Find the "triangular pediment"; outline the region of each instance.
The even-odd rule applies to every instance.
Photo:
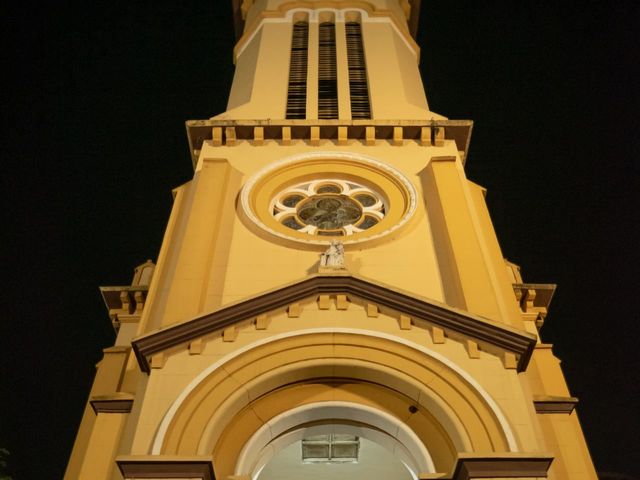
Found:
[[[238,323],[319,295],[344,295],[356,297],[380,306],[393,310],[443,329],[515,354],[518,359],[517,370],[524,371],[536,342],[536,337],[528,332],[497,322],[406,292],[378,283],[374,283],[352,274],[317,274],[304,279],[223,307],[214,311],[145,335],[134,340],[132,345],[142,370],[148,373],[150,369],[149,358],[172,347],[188,343],[213,332],[228,328]]]

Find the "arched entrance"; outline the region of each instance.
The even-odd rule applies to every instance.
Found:
[[[361,430],[354,431],[347,426],[337,425],[329,425],[324,428],[315,426],[304,430],[305,439],[298,440],[281,448],[257,473],[253,478],[257,480],[296,480],[302,478],[309,479],[358,480],[386,480],[392,478],[396,480],[412,480],[416,478],[414,471],[409,469],[393,452],[364,436],[359,436]],[[338,458],[334,458],[334,449]]]
[[[239,457],[235,473],[241,475],[250,472],[251,477],[256,479],[265,466],[280,455],[282,451],[295,444],[300,444],[299,464],[310,463],[341,464],[341,457],[331,458],[333,451],[331,441],[338,436],[346,446],[354,447],[352,452],[345,451],[342,458],[349,458],[352,463],[363,462],[359,454],[359,444],[363,439],[368,448],[385,457],[385,461],[395,461],[415,475],[421,472],[435,472],[435,467],[428,451],[415,433],[406,425],[397,418],[377,408],[352,402],[336,401],[327,401],[306,404],[284,412],[264,424],[245,445]],[[317,446],[326,448],[327,457],[313,456],[313,451],[305,459],[305,440],[312,438],[321,438]],[[366,460],[371,464],[379,465],[382,459],[369,455]],[[343,439],[354,437],[353,446]],[[294,463],[281,461],[282,465],[290,465]],[[320,448],[320,455],[324,454]]]
[[[217,362],[200,374],[176,401],[167,414],[156,437],[152,453],[174,455],[213,454],[217,476],[238,475],[255,476],[281,446],[285,447],[299,440],[300,432],[323,423],[363,429],[365,439],[394,452],[394,456],[413,472],[448,471],[453,465],[458,452],[500,452],[517,451],[515,439],[504,417],[493,401],[466,372],[442,356],[424,347],[384,333],[351,329],[317,329],[284,333],[247,346]]]

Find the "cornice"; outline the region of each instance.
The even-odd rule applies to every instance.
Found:
[[[267,119],[257,120],[216,118],[200,120],[187,120],[186,125],[188,141],[194,169],[205,142],[211,142],[211,146],[233,146],[244,140],[256,146],[265,145],[271,140],[283,145],[287,145],[296,140],[315,142],[322,140],[332,140],[341,145],[350,140],[357,140],[366,145],[375,145],[377,141],[387,141],[396,146],[403,145],[405,140],[413,140],[423,146],[443,146],[446,140],[453,140],[464,164],[466,159],[473,127],[473,120],[447,120],[432,112],[435,117],[422,120],[387,120],[381,119],[351,120],[301,119],[295,120],[279,119]]]
[[[96,414],[101,413],[129,413],[132,407],[134,398],[133,395],[124,393],[115,393],[117,394],[95,396],[91,397],[89,402]]]
[[[523,320],[533,320],[540,331],[544,323],[548,310],[550,304],[557,287],[555,284],[514,283],[513,287],[516,299],[520,306]]]
[[[133,456],[120,456],[115,459],[120,471],[124,478],[191,478],[205,480],[215,480],[212,458],[208,456],[166,456],[137,455]]]
[[[465,480],[485,478],[547,478],[547,472],[553,460],[553,456],[548,454],[528,454],[524,453],[488,454],[479,455],[462,453],[459,457],[451,480]]]
[[[517,370],[521,372],[525,370],[536,342],[536,337],[530,333],[466,312],[377,283],[373,283],[354,275],[337,275],[315,274],[304,280],[281,287],[184,322],[145,335],[134,340],[132,345],[142,371],[149,373],[150,369],[149,357],[167,349],[186,343],[210,333],[224,329],[246,319],[254,318],[261,314],[285,307],[306,298],[326,294],[344,294],[358,297],[379,305],[401,312],[418,320],[423,320],[446,330],[453,331],[478,341],[488,343],[518,356]]]
[[[457,460],[453,475],[432,474],[420,475],[419,479],[466,480],[484,478],[547,478],[547,472],[553,460],[553,456],[548,454],[508,453],[481,454],[471,453],[467,454],[461,453]],[[123,476],[127,478],[197,478],[204,480],[215,480],[212,458],[208,456],[174,456],[137,455],[133,456],[120,456],[116,458],[116,462]]]
[[[533,401],[535,409],[537,414],[571,414],[578,402],[577,397],[551,396],[534,396]]]
[[[137,286],[103,286],[99,288],[113,326],[117,333],[121,323],[133,323],[138,322],[142,313],[148,292],[148,286]]]

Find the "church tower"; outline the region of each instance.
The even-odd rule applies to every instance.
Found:
[[[558,360],[538,336],[555,286],[524,283],[518,267],[503,258],[484,200],[485,190],[466,178],[464,166],[472,128],[470,120],[451,120],[430,110],[418,69],[419,49],[414,39],[420,0],[233,0],[238,38],[234,51],[236,69],[226,112],[212,118],[186,122],[194,179],[174,189],[174,204],[156,264],[150,261],[137,268],[131,286],[101,288],[118,336],[114,346],[105,350],[64,478],[93,480],[132,479],[272,480],[315,479],[597,479]]]

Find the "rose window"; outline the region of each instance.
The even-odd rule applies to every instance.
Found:
[[[272,212],[275,219],[283,225],[299,232],[311,235],[344,236],[364,231],[376,225],[385,217],[385,202],[378,193],[363,185],[350,181],[331,179],[329,180],[319,180],[297,184],[281,192],[272,202]]]

